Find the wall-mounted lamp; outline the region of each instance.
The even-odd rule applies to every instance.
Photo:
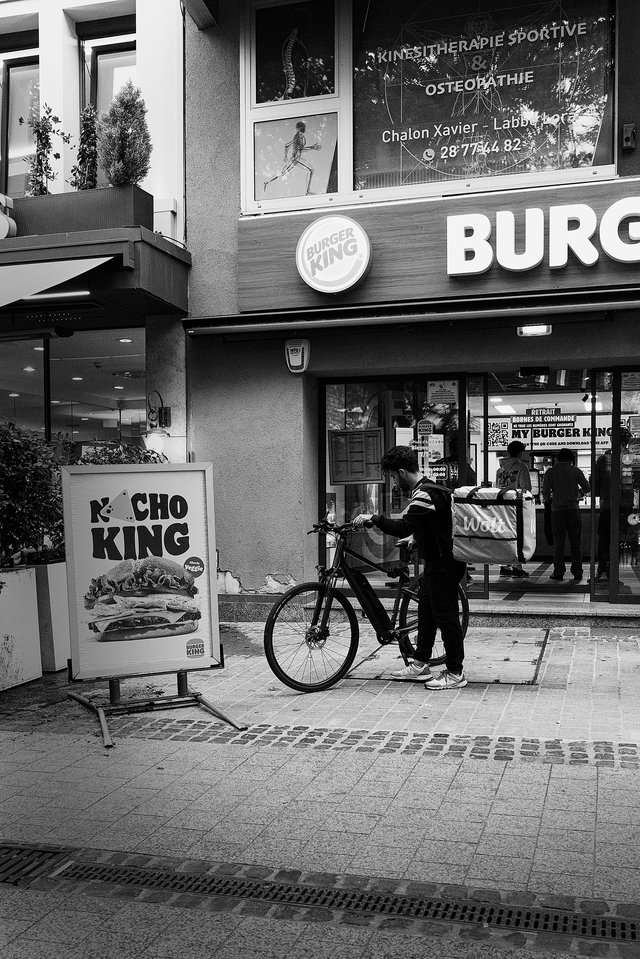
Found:
[[[529,325],[519,326],[517,329],[518,336],[544,336],[552,334],[552,325],[536,324],[531,324]]]
[[[148,394],[148,401],[147,422],[149,430],[157,431],[161,430],[166,431],[171,425],[171,407],[165,406],[161,395],[156,389]],[[152,404],[152,397],[155,393],[159,400],[159,405]]]

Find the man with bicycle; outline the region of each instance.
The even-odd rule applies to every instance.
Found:
[[[441,690],[461,688],[468,684],[463,672],[464,640],[458,613],[458,584],[466,574],[466,565],[453,557],[450,491],[431,482],[420,473],[417,453],[409,446],[394,446],[385,453],[381,462],[383,472],[390,474],[400,489],[410,493],[410,503],[399,520],[378,514],[360,514],[352,520],[354,527],[373,525],[384,533],[402,538],[412,536],[424,565],[424,572],[420,579],[418,599],[418,636],[415,658],[402,669],[392,674],[393,678],[405,681],[423,681],[426,689]],[[446,668],[437,676],[433,675],[428,664],[439,627],[446,656]]]

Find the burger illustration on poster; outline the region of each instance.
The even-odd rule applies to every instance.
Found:
[[[202,484],[203,472],[184,464],[155,473],[141,465],[129,474],[114,467],[92,472],[86,467],[69,467],[66,480],[65,526],[72,525],[72,569],[68,568],[68,577],[73,594],[70,611],[75,613],[75,630],[72,627],[72,663],[75,633],[78,667],[73,669],[81,678],[177,668],[206,668],[216,662],[217,622],[217,600],[210,556],[215,556],[215,543],[207,483]]]
[[[97,641],[130,641],[185,634],[197,630],[201,614],[194,596],[198,593],[192,573],[172,560],[159,557],[152,557],[141,560],[125,560],[117,564],[102,576],[92,579],[84,599],[85,607],[92,611],[93,618],[88,624]]]

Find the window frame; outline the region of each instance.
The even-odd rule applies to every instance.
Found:
[[[10,90],[10,76],[12,68],[24,66],[36,66],[38,70],[38,83],[40,78],[39,64],[39,57],[37,53],[25,55],[24,50],[16,55],[9,54],[2,58],[2,92],[0,106],[0,193],[8,194],[8,178],[9,166],[8,162],[9,138],[9,112]]]
[[[617,0],[611,0],[613,128],[612,163],[592,167],[574,168],[526,174],[510,174],[449,182],[365,190],[354,190],[353,111],[353,75],[352,0],[335,0],[335,94],[264,104],[255,104],[256,50],[255,13],[258,8],[287,6],[297,0],[247,0],[241,24],[241,215],[251,215],[300,211],[364,203],[371,204],[470,195],[519,189],[560,186],[614,179],[618,176],[618,61]],[[255,174],[254,126],[257,122],[303,115],[306,106],[309,116],[323,113],[338,112],[338,188],[336,193],[280,199],[257,199],[254,194]]]
[[[137,50],[135,39],[121,43],[107,44],[91,47],[91,58],[89,84],[89,103],[96,108],[97,104],[98,72],[98,57],[103,54],[131,52]]]

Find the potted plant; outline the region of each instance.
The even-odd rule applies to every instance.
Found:
[[[89,104],[82,111],[80,117],[80,135],[76,162],[72,168],[70,185],[79,191],[95,189],[97,185],[98,169],[97,138],[97,115],[94,106]]]
[[[121,443],[97,444],[81,455],[68,438],[59,435],[54,443],[47,443],[40,434],[23,428],[10,421],[0,422],[0,581],[3,585],[0,591],[0,689],[36,678],[44,671],[55,671],[66,667],[69,656],[69,631],[60,468],[61,464],[158,463],[167,461],[164,455],[144,448]]]
[[[38,612],[38,579],[34,564],[60,557],[64,534],[59,473],[54,458],[54,451],[38,434],[21,428],[11,422],[0,423],[0,583],[0,689],[23,683],[42,676],[42,666]]]
[[[129,79],[114,98],[109,108],[98,122],[98,154],[100,166],[104,171],[110,184],[115,187],[137,185],[148,173],[152,148],[146,118],[147,109],[139,89]]]
[[[52,108],[45,104],[40,113],[37,101],[33,101],[31,106],[27,120],[22,117],[18,118],[20,126],[26,122],[33,134],[35,147],[35,152],[28,160],[28,188],[25,195],[32,196],[49,195],[49,183],[57,177],[51,166],[51,158],[59,159],[60,154],[53,149],[53,136],[57,136],[66,144],[70,143],[71,136],[63,132],[58,125],[60,121],[59,117],[53,114]]]
[[[45,188],[34,204],[35,192],[29,191],[29,198],[14,199],[14,216],[20,235],[40,235],[137,226],[153,230],[153,197],[137,185],[148,171],[152,149],[146,119],[146,107],[138,89],[129,82],[114,99],[108,111],[98,120],[93,107],[87,107],[82,111],[80,138],[76,162],[72,168],[70,183],[78,192],[51,194]],[[44,125],[35,115],[28,120],[35,137],[40,130],[49,133],[49,141],[41,135],[40,148],[36,139],[36,156],[52,156],[52,133],[68,137],[53,125],[59,120],[45,106]],[[109,188],[97,188],[97,166],[98,160],[103,168],[109,184]],[[51,173],[45,183],[54,177],[49,161],[48,169]]]

